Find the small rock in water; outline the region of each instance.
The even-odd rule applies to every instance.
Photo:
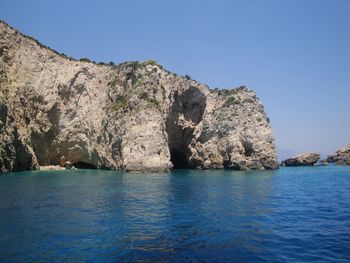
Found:
[[[67,161],[66,161],[64,165],[64,167],[68,170],[72,169],[72,165],[71,162]]]
[[[348,145],[338,150],[333,154],[328,156],[327,159],[327,161],[331,163],[335,163],[338,165],[350,165],[350,144],[348,144]]]
[[[295,157],[284,160],[283,162],[285,166],[313,166],[320,158],[320,154],[318,153],[304,153],[296,156]]]

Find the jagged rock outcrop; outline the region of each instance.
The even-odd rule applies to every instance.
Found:
[[[338,150],[333,154],[328,156],[327,159],[327,161],[331,163],[335,163],[338,165],[350,165],[350,144],[349,144]]]
[[[207,86],[189,78],[179,76],[168,71],[154,61],[125,63],[118,65],[89,62],[87,59],[75,60],[43,46],[35,40],[20,33],[3,22],[0,22],[0,46],[1,150],[0,164],[2,171],[12,171],[22,169],[34,169],[42,165],[62,165],[69,162],[76,167],[123,169],[130,171],[158,171],[176,168],[221,169],[274,169],[278,167],[276,156],[274,138],[264,108],[253,91],[244,87],[230,90],[210,90]]]
[[[312,166],[319,161],[320,157],[320,154],[318,153],[302,153],[304,154],[300,154],[292,158],[287,159],[282,162],[285,166]]]
[[[8,107],[0,100],[0,172],[25,170],[36,169],[39,167],[34,153],[33,152],[32,148],[27,145],[24,140],[18,132],[13,115],[9,111]]]

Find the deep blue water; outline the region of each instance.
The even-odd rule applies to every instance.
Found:
[[[167,174],[128,174],[120,172],[93,170],[8,173],[0,177],[0,262],[29,262],[33,261],[50,262],[204,262],[350,262],[350,167],[324,167],[284,168],[274,171],[247,172],[229,171],[202,171],[180,170]]]

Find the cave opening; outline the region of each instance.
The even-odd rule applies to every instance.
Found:
[[[240,170],[240,166],[231,162],[230,160],[225,160],[223,163],[224,169],[235,170]]]
[[[77,162],[76,162],[72,165],[76,168],[81,169],[96,169],[97,167],[91,164],[81,161]]]
[[[195,127],[202,119],[206,106],[206,96],[202,93],[200,89],[194,86],[192,86],[181,93],[178,90],[171,94],[173,102],[169,110],[169,114],[166,121],[166,129],[168,137],[168,145],[170,153],[170,158],[174,169],[185,169],[196,168],[196,163],[191,158],[192,153],[190,147],[191,143],[194,138],[194,133]]]
[[[244,148],[244,155],[247,157],[253,156],[251,155],[254,153],[253,144],[251,142],[247,141],[243,141],[242,143]]]
[[[171,156],[171,160],[174,169],[186,169],[190,168],[187,157],[186,157],[185,153],[175,149],[172,149],[170,152]]]

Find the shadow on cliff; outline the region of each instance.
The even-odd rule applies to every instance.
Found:
[[[194,137],[194,130],[196,125],[202,120],[206,105],[206,96],[196,87],[192,86],[180,94],[178,90],[173,93],[173,103],[169,111],[168,117],[166,121],[166,129],[168,136],[168,144],[171,157],[171,161],[174,166],[174,169],[196,168],[197,164],[190,160],[191,152],[189,147]]]

